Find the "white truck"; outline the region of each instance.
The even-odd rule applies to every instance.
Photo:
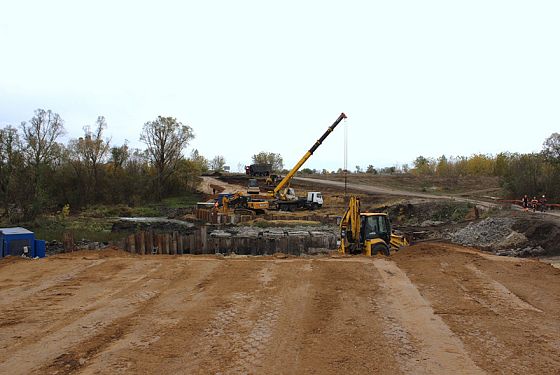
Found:
[[[323,207],[323,198],[321,192],[308,192],[307,197],[295,197],[295,192],[294,194],[293,188],[289,188],[287,194],[286,193],[287,200],[275,200],[273,206],[279,210],[286,211],[294,211],[298,209],[305,209],[314,210]]]

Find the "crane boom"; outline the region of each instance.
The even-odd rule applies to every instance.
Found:
[[[337,119],[326,131],[322,136],[304,155],[298,162],[290,171],[280,182],[273,191],[273,196],[276,196],[280,190],[286,186],[295,174],[307,160],[316,150],[330,134],[341,121],[348,117],[342,112]]]

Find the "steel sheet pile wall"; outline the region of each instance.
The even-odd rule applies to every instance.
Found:
[[[129,236],[123,241],[117,245],[129,252],[142,255],[149,254],[167,254],[171,255],[192,254],[229,254],[234,253],[248,255],[271,255],[275,253],[283,253],[297,255],[334,250],[337,246],[337,238],[335,234],[326,232],[306,231],[289,231],[279,232],[259,231],[245,234],[239,233],[234,234],[218,230],[210,234],[205,225],[188,236],[177,232],[162,234],[158,234],[151,232],[140,232]]]

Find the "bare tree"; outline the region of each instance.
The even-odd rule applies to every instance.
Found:
[[[106,120],[103,116],[98,116],[94,130],[92,131],[90,126],[84,126],[84,137],[78,140],[78,150],[83,156],[88,173],[93,180],[93,184],[96,200],[98,200],[100,195],[99,176],[99,165],[104,162],[109,150],[109,140],[103,140],[103,133],[107,126]]]
[[[0,198],[2,201],[5,215],[6,213],[9,217],[9,203],[14,200],[13,197],[14,190],[21,190],[16,188],[15,175],[18,171],[18,161],[22,159],[19,150],[19,136],[16,128],[9,126],[5,128],[0,130]]]
[[[159,116],[156,120],[145,123],[139,139],[147,145],[147,151],[151,162],[155,168],[156,172],[156,183],[155,190],[157,199],[161,199],[163,190],[165,183],[171,175],[182,156],[182,152],[194,135],[191,127],[184,125],[175,118]]]
[[[552,133],[543,143],[543,153],[546,158],[550,161],[554,163],[560,164],[560,133]]]
[[[224,165],[225,167],[226,162],[224,157],[220,155],[216,155],[210,162],[210,169],[216,172],[220,172],[223,171]]]
[[[23,151],[25,155],[26,162],[32,169],[31,191],[30,193],[33,198],[32,203],[26,210],[26,215],[30,218],[34,217],[44,208],[48,198],[47,194],[43,194],[46,188],[43,177],[47,176],[48,169],[60,153],[61,149],[61,145],[57,143],[57,139],[64,133],[63,121],[59,115],[49,110],[37,109],[34,116],[28,123],[24,122],[21,123],[23,147]]]
[[[34,116],[29,123],[22,122],[21,126],[23,134],[24,149],[27,156],[27,161],[34,167],[36,176],[41,165],[49,165],[55,157],[59,148],[56,140],[64,133],[63,121],[59,115],[49,110],[37,109]]]

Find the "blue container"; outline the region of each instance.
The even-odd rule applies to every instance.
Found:
[[[41,258],[45,257],[46,251],[46,244],[45,240],[35,240],[35,252],[34,257],[38,257]]]
[[[13,228],[0,228],[0,257],[4,257],[9,255],[16,256],[26,255],[32,257],[45,257],[45,245],[44,241],[36,241],[34,233],[24,228],[18,227]],[[37,242],[42,242],[41,247],[38,253],[36,245]]]

